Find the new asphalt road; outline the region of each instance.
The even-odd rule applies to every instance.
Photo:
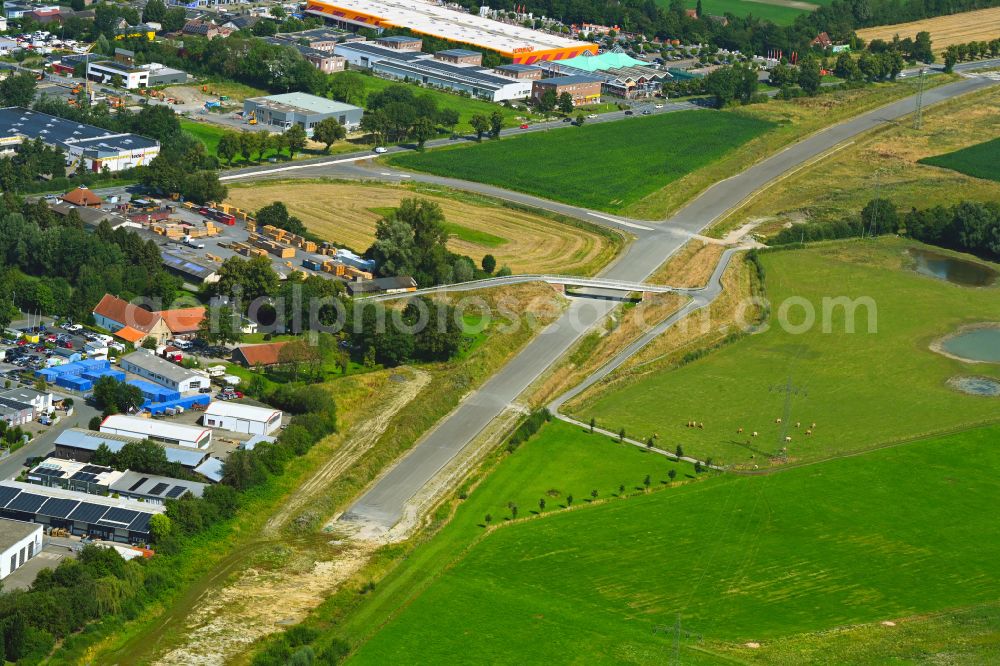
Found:
[[[407,502],[492,421],[516,400],[523,390],[616,305],[609,300],[573,299],[561,317],[540,333],[503,368],[463,402],[424,437],[343,514],[341,521],[356,521],[388,529],[400,520]],[[445,184],[559,212],[591,222],[629,230],[638,238],[617,261],[600,273],[603,278],[641,283],[694,234],[701,232],[721,216],[775,180],[794,171],[852,137],[886,123],[891,123],[913,111],[915,99],[908,98],[862,115],[815,134],[762,161],[742,173],[714,185],[663,224],[617,218],[484,185],[414,174],[414,179]],[[973,77],[925,91],[924,103],[928,105],[992,85],[997,81]],[[394,179],[401,177],[399,172],[360,169],[351,163],[313,165],[322,175]],[[688,308],[705,305],[713,297],[709,292],[707,302],[696,299]]]

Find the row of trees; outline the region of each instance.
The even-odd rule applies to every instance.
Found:
[[[779,232],[769,241],[774,245],[884,234],[904,234],[926,243],[971,253],[992,260],[1000,258],[1000,202],[963,202],[953,206],[937,206],[920,210],[916,209],[900,214],[892,201],[883,198],[871,199],[858,215],[835,221],[802,225]]]
[[[381,91],[369,94],[367,98],[367,110],[362,119],[362,129],[373,134],[377,144],[412,139],[422,148],[424,142],[437,134],[439,125],[453,132],[459,121],[459,113],[453,109],[438,109],[436,96],[426,93],[417,93],[411,85],[391,84]]]
[[[1000,38],[989,41],[978,41],[948,46],[945,51],[944,56],[945,72],[951,72],[955,64],[962,61],[980,59],[988,57],[997,57],[1000,53]]]
[[[126,299],[142,296],[158,299],[165,304],[171,302],[180,286],[180,280],[163,270],[159,249],[153,240],[145,241],[133,232],[124,229],[112,230],[105,221],[92,233],[86,231],[78,215],[72,212],[65,218],[56,215],[42,202],[26,204],[14,195],[6,194],[0,200],[0,293],[11,296],[15,304],[28,310],[37,310],[50,314],[67,315],[83,321],[105,293],[115,293]]]

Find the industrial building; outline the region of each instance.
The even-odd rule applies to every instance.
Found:
[[[42,549],[42,526],[34,523],[7,519],[0,519],[0,580],[4,579],[29,560],[36,556]]]
[[[532,91],[531,80],[520,79],[504,76],[475,64],[458,64],[458,61],[473,61],[472,56],[456,54],[457,50],[444,51],[445,56],[401,49],[387,48],[383,43],[361,42],[351,42],[337,45],[334,51],[356,67],[369,69],[375,73],[387,77],[408,80],[430,86],[467,93],[471,96],[495,102],[524,99],[530,96]]]
[[[306,12],[351,29],[364,28],[379,30],[394,27],[405,28],[416,34],[426,35],[499,53],[517,63],[529,64],[541,60],[559,60],[575,57],[585,52],[597,53],[598,45],[546,33],[521,26],[492,20],[483,16],[463,12],[438,4],[414,0],[309,0],[306,4]]]
[[[365,40],[363,36],[358,36],[351,32],[325,27],[289,33],[278,33],[275,37],[299,43],[306,42],[310,48],[322,51],[332,52],[336,44],[347,41]]]
[[[59,458],[83,462],[89,462],[95,451],[102,445],[106,447],[113,453],[119,452],[127,443],[141,441],[142,438],[90,431],[80,428],[69,428],[59,434],[54,443],[54,455]],[[194,449],[185,449],[163,446],[168,462],[177,463],[186,469],[193,470],[201,464],[207,456],[206,452]]]
[[[574,106],[586,105],[600,102],[602,87],[602,79],[592,76],[577,75],[573,76],[562,76],[545,79],[533,80],[532,98],[536,101],[540,100],[547,91],[553,90],[557,98],[566,92],[572,96]]]
[[[314,125],[327,118],[333,118],[350,131],[359,127],[364,110],[355,106],[304,93],[297,92],[252,98],[244,100],[244,120],[255,119],[258,124],[284,130],[297,123],[306,130],[307,135],[311,136]]]
[[[28,472],[27,481],[33,484],[49,487],[56,487],[89,494],[108,495],[112,484],[121,478],[124,473],[108,467],[58,458],[47,458]]]
[[[329,74],[344,71],[346,62],[344,58],[336,55],[330,50],[322,50],[301,44],[296,40],[279,36],[265,38],[265,41],[275,45],[294,48],[308,61],[325,74]]]
[[[282,411],[273,409],[226,401],[216,401],[211,403],[205,411],[203,419],[203,424],[210,427],[223,429],[228,431],[256,435],[269,435],[280,429],[283,415]]]
[[[198,482],[155,475],[126,470],[111,484],[110,489],[112,493],[124,498],[134,499],[149,503],[162,504],[169,499],[178,499],[186,494],[190,494],[195,497],[202,497],[206,484]]]
[[[1,481],[0,486],[0,517],[19,521],[32,522],[48,527],[65,529],[78,536],[87,536],[122,543],[146,543],[149,539],[149,522],[151,517],[164,511],[164,506],[147,502],[94,495],[56,488],[51,488],[14,481]]]
[[[212,436],[212,430],[204,428],[184,425],[146,418],[121,415],[112,415],[105,418],[100,427],[100,432],[121,435],[138,439],[147,439],[172,446],[186,447],[192,449],[205,449],[211,444]]]
[[[87,78],[95,83],[117,85],[129,90],[166,85],[187,83],[188,76],[185,72],[156,63],[151,63],[143,65],[133,65],[118,61],[102,60],[87,63]]]
[[[216,269],[185,257],[173,252],[161,250],[162,265],[171,272],[179,276],[187,282],[195,285],[215,283],[220,279]]]
[[[150,380],[181,394],[195,392],[210,386],[210,378],[203,373],[186,369],[174,363],[145,350],[140,350],[122,357],[119,364],[122,369],[128,372]]]
[[[153,139],[130,133],[119,133],[19,107],[0,108],[0,148],[11,149],[26,139],[41,139],[48,145],[61,148],[67,155],[67,165],[72,169],[82,166],[86,170],[98,172],[105,168],[115,172],[149,164],[159,153],[159,143]]]
[[[649,63],[620,52],[611,51],[595,56],[582,56],[564,61],[543,63],[543,68],[552,76],[587,76],[601,79],[603,93],[630,99],[655,95],[662,87],[663,82],[675,79],[674,74],[667,70],[654,67]]]

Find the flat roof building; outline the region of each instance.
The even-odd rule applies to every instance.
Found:
[[[165,510],[162,505],[122,498],[105,497],[56,488],[51,488],[14,481],[0,481],[0,517],[14,520],[38,523],[42,526],[66,529],[76,536],[87,536],[122,543],[144,543],[149,541],[149,522],[151,517]]]
[[[206,484],[198,482],[127,470],[111,484],[110,490],[121,497],[139,500],[149,503],[162,504],[169,499],[177,499],[189,493],[195,497],[202,497]]]
[[[0,519],[0,580],[4,579],[40,552],[43,546],[42,535],[42,526],[34,523],[8,519]]]
[[[543,70],[535,65],[511,64],[507,65],[501,65],[495,68],[495,71],[502,76],[506,76],[512,78],[533,80],[542,78]]]
[[[219,428],[233,432],[255,435],[270,435],[280,429],[283,415],[283,411],[270,408],[258,407],[250,405],[228,401],[214,401],[206,408],[203,418],[203,424],[210,427]]]
[[[104,433],[117,434],[138,439],[149,439],[159,443],[196,449],[206,449],[211,443],[212,433],[210,429],[167,422],[160,420],[121,415],[112,415],[105,418],[100,427],[100,432]]]
[[[27,479],[29,483],[50,487],[56,487],[90,494],[105,495],[109,494],[109,487],[124,474],[108,467],[58,458],[47,458],[28,472]]]
[[[145,350],[140,350],[122,357],[119,364],[122,369],[128,372],[150,380],[160,385],[181,393],[195,392],[210,386],[210,381],[207,375],[200,372],[189,370]]]
[[[335,52],[345,57],[348,62],[356,67],[367,68],[380,75],[398,79],[404,79],[424,85],[464,92],[471,96],[496,102],[528,98],[531,94],[531,82],[498,75],[495,71],[474,65],[458,64],[423,53],[392,50],[372,42],[351,42],[335,46]]]
[[[304,93],[297,92],[245,99],[244,104],[244,121],[253,117],[259,125],[274,127],[284,130],[295,124],[302,126],[310,136],[316,123],[327,118],[332,118],[349,130],[356,129],[360,124],[364,110],[355,106]]]
[[[26,139],[41,139],[48,145],[62,148],[67,154],[67,165],[82,163],[88,171],[100,172],[105,167],[114,172],[149,164],[159,152],[160,147],[158,141],[135,134],[116,132],[38,112],[19,107],[0,108],[0,148],[14,147]]]
[[[585,52],[597,53],[598,48],[596,44],[579,41],[455,10],[442,5],[416,0],[308,0],[305,12],[350,27],[361,27],[379,30],[392,27],[406,28],[419,35],[427,35],[496,52],[517,62],[529,64],[538,60],[559,60],[578,56]]]
[[[127,443],[142,441],[143,438],[91,431],[80,428],[69,428],[58,435],[54,443],[55,448],[54,453],[56,457],[84,462],[89,462],[93,454],[101,445],[105,446],[113,453],[119,452]],[[196,449],[185,449],[163,446],[168,462],[180,464],[184,468],[193,470],[205,460],[207,453]]]

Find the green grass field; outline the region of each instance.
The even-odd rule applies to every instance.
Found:
[[[623,426],[632,437],[644,438],[655,431],[665,443],[681,442],[686,453],[728,464],[767,464],[766,455],[780,452],[784,426],[774,423],[777,418],[804,424],[801,428],[788,427],[788,455],[792,461],[813,460],[908,437],[923,436],[999,418],[998,401],[960,394],[945,383],[959,373],[1000,377],[1000,366],[965,364],[930,351],[929,344],[965,323],[996,320],[1000,307],[1000,288],[968,289],[914,273],[905,254],[908,241],[885,238],[878,241],[851,241],[763,255],[768,299],[772,305],[772,324],[768,332],[749,336],[689,364],[634,376],[569,408],[584,421],[594,416],[599,424],[616,431]],[[833,309],[829,332],[823,332],[823,297],[872,298],[877,306],[877,332],[868,333],[867,310],[861,307],[855,317],[856,333],[846,333],[844,308]],[[781,304],[790,298],[805,299],[815,311],[816,323],[808,332],[796,335],[775,324]],[[799,391],[791,396],[790,412],[785,415],[785,385],[789,380]],[[798,326],[804,319],[802,306],[789,309],[789,322]],[[686,428],[690,420],[704,422],[704,430]],[[814,422],[818,424],[812,437],[803,433]]]
[[[722,16],[729,14],[739,17],[751,15],[756,18],[770,21],[778,25],[790,25],[796,17],[807,12],[807,10],[789,6],[744,0],[702,0],[703,14]],[[696,8],[697,1],[685,0],[685,6],[689,8]],[[668,8],[669,3],[662,0],[658,4]],[[814,2],[812,4],[824,4]]]
[[[1000,138],[997,138],[949,153],[919,160],[921,163],[953,170],[971,176],[1000,182]]]
[[[712,662],[716,649],[753,657],[744,641],[760,641],[767,650],[789,637],[857,623],[881,621],[993,601],[1000,595],[1000,580],[993,574],[1000,551],[1000,530],[987,508],[1000,501],[998,427],[990,427],[762,477],[721,477],[506,525],[463,551],[453,551],[447,567],[435,570],[428,585],[410,589],[410,599],[355,655],[351,663],[466,663],[471,655],[481,663],[559,663],[616,664],[665,663],[673,652],[671,633],[657,633],[656,626],[672,627],[679,613],[684,628],[702,636],[702,643],[685,642],[684,663]],[[551,426],[504,463],[471,496],[460,515],[483,495],[494,503],[509,496],[496,490],[525,476],[524,485],[544,489],[553,473],[578,474],[594,465],[591,435]],[[575,453],[538,477],[524,462],[547,462],[552,441],[567,438]]]
[[[475,180],[556,200],[617,213],[626,213],[629,205],[689,173],[718,159],[734,148],[774,127],[771,123],[734,114],[705,111],[686,111],[647,117],[639,117],[620,122],[585,125],[580,128],[536,133],[469,146],[394,156],[388,160],[397,166],[449,176]]]
[[[221,138],[228,130],[220,126],[208,123],[198,122],[182,119],[180,122],[182,130],[203,143],[207,152],[212,155],[215,155]]]

